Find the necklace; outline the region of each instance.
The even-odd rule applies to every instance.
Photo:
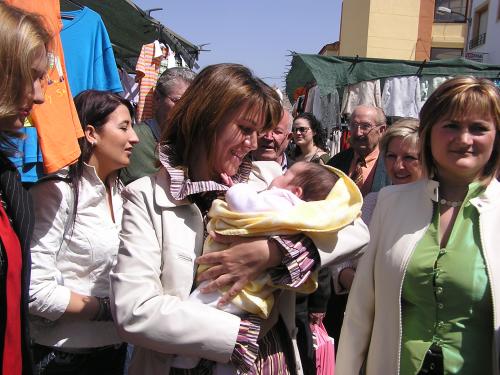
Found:
[[[449,207],[454,207],[452,208],[458,207],[462,205],[463,201],[449,201],[443,198],[440,198],[439,201],[440,204],[445,205]]]

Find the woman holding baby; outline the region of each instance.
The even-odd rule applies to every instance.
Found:
[[[367,242],[366,228],[357,222],[342,230],[334,252],[321,244],[317,245],[303,235],[230,239],[227,250],[208,254],[195,259],[201,254],[208,211],[214,198],[223,196],[230,183],[246,183],[253,167],[247,154],[256,148],[258,134],[275,126],[281,118],[282,110],[277,93],[240,64],[218,64],[206,68],[200,72],[177,105],[161,138],[160,149],[161,168],[157,175],[137,180],[126,188],[121,243],[116,265],[111,275],[112,305],[118,330],[125,340],[136,346],[129,374],[159,374],[214,373],[214,362],[231,363],[240,374],[269,370],[281,374],[302,373],[293,345],[293,292],[283,292],[268,319],[264,321],[253,315],[241,318],[216,308],[186,301],[194,284],[197,263],[212,266],[200,275],[196,281],[208,281],[205,288],[207,292],[228,288],[219,303],[224,305],[248,283],[267,270],[275,283],[295,287],[305,282],[313,271],[321,265],[356,251]],[[200,357],[204,358],[194,370],[182,370],[171,367],[173,355]]]

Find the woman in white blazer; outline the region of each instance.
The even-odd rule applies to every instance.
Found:
[[[207,213],[213,199],[225,193],[229,177],[236,183],[247,182],[252,168],[248,153],[256,148],[258,134],[276,125],[281,118],[282,108],[277,93],[240,64],[220,64],[207,67],[199,73],[174,109],[165,128],[159,148],[161,167],[157,175],[140,179],[128,185],[124,192],[125,199],[120,248],[116,264],[111,274],[112,306],[118,331],[125,340],[135,345],[129,374],[212,374],[214,361],[233,364],[241,373],[270,369],[278,374],[301,373],[300,362],[294,363],[294,350],[290,337],[294,337],[294,294],[287,292],[282,293],[270,318],[264,322],[253,316],[241,318],[218,309],[186,300],[195,282],[196,258],[201,254]],[[337,244],[314,244],[305,236],[238,239],[227,250],[201,256],[196,263],[213,264],[212,268],[200,275],[200,280],[212,280],[207,287],[209,291],[227,286],[229,290],[222,300],[227,300],[244,285],[265,270],[269,271],[274,281],[294,287],[301,284],[317,264],[330,262],[336,254],[340,260],[367,242],[367,231],[358,223],[340,232]],[[170,368],[174,354],[204,358],[196,369],[188,370]]]
[[[366,374],[499,374],[500,328],[500,310],[496,307],[500,301],[500,258],[498,254],[500,219],[500,184],[495,179],[500,164],[500,93],[490,81],[467,76],[450,80],[440,86],[425,103],[420,114],[420,134],[422,163],[429,178],[410,184],[387,187],[380,192],[370,226],[371,239],[366,252],[361,258],[350,294],[341,335],[336,371],[338,375],[359,374],[363,367]]]

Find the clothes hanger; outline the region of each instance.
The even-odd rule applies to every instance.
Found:
[[[74,0],[65,0],[66,2],[71,4],[77,7],[79,9],[77,10],[81,10],[85,7],[83,5],[78,2]],[[66,14],[61,14],[61,18],[63,19],[72,20],[74,19],[74,16]]]

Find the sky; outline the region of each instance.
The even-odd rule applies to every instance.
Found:
[[[284,77],[289,69],[291,51],[317,54],[324,45],[339,40],[341,0],[314,0],[309,2],[293,0],[201,0],[181,1],[151,0],[133,0],[141,9],[163,8],[163,10],[151,12],[151,16],[176,33],[196,45],[210,43],[202,48],[211,50],[200,54],[198,62],[200,69],[211,64],[227,62],[243,64],[250,68],[255,74],[271,85],[284,89]]]

